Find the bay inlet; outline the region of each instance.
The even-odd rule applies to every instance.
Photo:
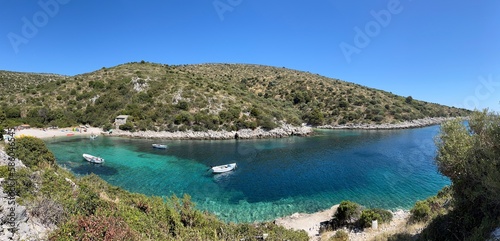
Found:
[[[396,130],[317,130],[313,136],[275,139],[240,140],[165,140],[160,142],[169,146],[166,150],[153,149],[150,145],[158,140],[100,137],[95,140],[77,137],[46,139],[47,146],[55,155],[59,165],[67,168],[77,175],[95,174],[110,183],[130,191],[148,195],[165,196],[190,194],[198,209],[209,211],[225,221],[240,222],[266,221],[298,212],[314,212],[329,208],[343,200],[352,200],[365,206],[389,209],[410,209],[415,202],[436,194],[438,190],[450,183],[448,179],[439,174],[434,163],[435,149],[434,138],[439,132],[439,125],[424,128]],[[234,171],[218,175],[211,174],[208,167],[235,162],[239,167]],[[82,159],[82,152],[105,157],[106,163],[94,166]]]

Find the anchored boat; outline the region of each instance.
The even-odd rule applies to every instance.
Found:
[[[104,159],[100,157],[98,157],[88,154],[83,154],[83,158],[89,162],[94,163],[95,163],[99,164],[104,162]]]
[[[167,145],[161,144],[152,144],[153,148],[162,149],[166,149],[167,147]]]
[[[228,172],[233,170],[237,167],[236,163],[230,163],[232,164],[228,164],[217,166],[215,166],[211,167],[212,173],[216,174],[221,173]]]

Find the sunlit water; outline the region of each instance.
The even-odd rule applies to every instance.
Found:
[[[434,195],[443,187],[449,184],[449,180],[439,174],[434,163],[435,151],[434,139],[440,127],[435,126],[419,129],[382,131],[319,130],[313,137],[295,137],[279,139],[208,141],[175,141],[143,140],[100,136],[96,140],[74,137],[47,140],[48,147],[55,153],[58,164],[66,167],[79,176],[93,172],[110,183],[130,191],[150,195],[165,196],[190,194],[198,209],[210,211],[225,221],[248,222],[270,220],[297,212],[313,212],[331,207],[343,200],[351,200],[368,207],[377,207],[389,209],[411,208],[415,201]],[[236,162],[238,167],[235,171],[213,176],[208,170],[210,166]],[[105,157],[105,164],[97,165],[86,162],[82,157],[83,152]],[[161,143],[169,145],[166,150],[152,149],[151,143]]]

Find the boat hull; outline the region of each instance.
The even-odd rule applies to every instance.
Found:
[[[158,144],[152,144],[153,148],[160,149],[165,149],[168,147],[166,145]]]
[[[83,158],[87,161],[93,163],[100,164],[104,162],[104,159],[99,157],[94,156],[89,154],[83,154]]]
[[[233,163],[229,164],[223,165],[211,167],[212,173],[214,174],[218,174],[228,172],[234,170],[236,167],[237,166],[236,163]]]

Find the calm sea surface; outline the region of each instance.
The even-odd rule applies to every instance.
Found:
[[[313,212],[331,207],[343,200],[351,200],[368,207],[377,207],[389,209],[411,208],[415,202],[436,194],[438,190],[450,183],[448,179],[439,174],[433,159],[437,150],[433,141],[439,130],[438,125],[419,129],[380,131],[321,130],[311,137],[295,137],[279,139],[208,141],[173,141],[143,140],[100,136],[96,140],[74,137],[47,140],[48,148],[55,153],[59,165],[66,167],[77,175],[95,174],[112,184],[133,192],[162,196],[190,194],[198,209],[211,211],[225,221],[248,222],[270,220],[297,212]],[[236,162],[238,167],[235,171],[213,176],[208,170],[210,166]],[[83,153],[98,155],[106,159],[103,165],[90,164],[81,157]],[[167,150],[152,149],[151,143],[168,144]]]

